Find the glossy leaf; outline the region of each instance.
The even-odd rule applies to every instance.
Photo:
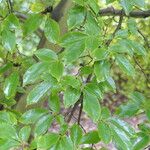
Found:
[[[51,84],[47,82],[44,82],[43,80],[43,82],[39,84],[34,88],[31,90],[27,97],[27,105],[30,105],[36,103],[44,96],[45,96],[45,95],[50,88],[51,88]]]
[[[34,64],[30,67],[28,69],[25,73],[23,77],[23,84],[24,86],[29,84],[33,83],[40,78],[41,74],[45,71],[47,71],[48,65],[48,64],[40,62],[35,64]]]
[[[81,84],[79,79],[74,76],[68,75],[66,76],[64,76],[61,82],[63,86],[71,86],[73,88],[78,89],[79,88]]]
[[[96,76],[98,82],[103,81],[109,77],[110,75],[110,66],[109,62],[105,61],[99,61],[95,63],[94,66],[94,72]]]
[[[20,129],[19,133],[19,137],[23,142],[27,142],[30,136],[31,129],[30,126],[24,126],[24,127]]]
[[[87,114],[94,122],[98,121],[98,118],[99,120],[101,110],[99,101],[98,101],[97,97],[87,92],[84,92],[83,107],[83,109]]]
[[[7,51],[13,52],[15,49],[16,44],[16,40],[15,33],[8,30],[3,30],[2,33],[2,43],[4,47]]]
[[[52,110],[52,111],[56,112],[55,113],[60,111],[60,99],[58,94],[56,93],[51,93],[49,100],[49,106]]]
[[[35,126],[34,133],[35,136],[38,136],[43,134],[47,132],[48,128],[50,128],[50,126],[52,122],[53,117],[49,114],[46,115],[41,117],[37,122]]]
[[[52,50],[51,49],[47,49],[43,48],[44,49],[37,50],[35,53],[36,56],[42,61],[44,61],[49,62],[53,60],[57,60],[58,58],[57,54]]]
[[[54,145],[58,142],[59,138],[59,135],[55,133],[50,133],[46,134],[38,139],[37,142],[37,148],[40,149],[47,149]]]
[[[23,26],[24,35],[26,36],[26,35],[30,34],[38,29],[38,28],[42,22],[42,16],[39,14],[31,14],[27,20],[25,22]]]
[[[107,124],[103,122],[99,122],[98,127],[98,133],[100,138],[104,143],[108,144],[111,140],[111,130],[109,126],[108,124],[107,126]]]
[[[100,142],[100,137],[99,139],[98,131],[91,131],[87,133],[82,137],[81,142],[83,144],[95,144],[99,142]]]
[[[7,78],[6,79],[4,85],[4,93],[6,97],[6,98],[10,99],[8,98],[13,98],[15,95],[17,91],[16,92],[17,88],[17,87],[19,83],[19,76],[18,72],[14,72]]]
[[[27,111],[23,114],[22,115],[19,121],[24,124],[33,124],[42,116],[48,112],[47,110],[39,108],[34,108],[36,109],[31,109]]]
[[[85,16],[85,9],[83,7],[79,6],[76,6],[70,10],[68,16],[67,24],[68,24],[69,29],[71,29],[77,26],[79,26],[83,23]]]
[[[79,126],[75,124],[75,125],[72,126],[70,130],[71,134],[70,132],[71,139],[74,144],[74,145],[78,145],[80,142],[82,138],[82,130]]]
[[[64,104],[66,108],[67,108],[72,105],[76,103],[79,99],[80,95],[80,91],[71,87],[68,87],[64,93]]]
[[[51,75],[57,79],[59,81],[63,74],[64,68],[63,64],[61,63],[63,62],[57,61],[53,62],[52,62],[50,66],[50,70],[49,70]]]
[[[119,66],[127,75],[133,75],[131,76],[135,75],[135,71],[134,68],[128,60],[128,59],[123,56],[117,56],[116,59]]]
[[[49,41],[55,44],[59,41],[60,33],[59,24],[58,26],[57,21],[56,23],[53,19],[47,18],[45,25],[44,31],[45,35]]]

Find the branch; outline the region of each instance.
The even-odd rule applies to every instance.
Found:
[[[127,17],[142,18],[150,17],[150,10],[144,11],[132,11],[128,14],[130,15],[128,15],[127,16],[125,12],[121,10],[115,9],[112,7],[107,7],[109,8],[102,9],[99,11],[99,15],[102,16],[121,16],[122,15]]]
[[[115,30],[112,35],[112,36],[106,43],[107,46],[109,46],[115,36],[115,35],[117,32],[117,31],[121,29],[121,27],[123,20],[123,9],[121,12],[122,15],[120,15],[119,22]]]

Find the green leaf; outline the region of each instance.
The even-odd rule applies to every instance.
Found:
[[[24,127],[20,129],[19,134],[19,138],[20,138],[22,142],[27,142],[30,136],[31,130],[30,126],[24,126]]]
[[[74,76],[68,75],[66,76],[64,76],[61,82],[63,86],[71,86],[72,88],[79,89],[79,88],[81,85],[80,80]]]
[[[27,105],[29,105],[37,103],[47,92],[51,87],[51,84],[47,82],[44,81],[42,82],[36,86],[36,87],[31,90],[27,97]]]
[[[116,57],[117,62],[119,66],[122,70],[123,71],[128,75],[132,76],[135,75],[135,71],[133,66],[131,64],[126,57],[119,55]]]
[[[52,122],[53,117],[49,114],[48,114],[44,116],[43,116],[36,122],[34,132],[35,137],[39,136],[46,133],[48,129],[49,129]]]
[[[76,103],[79,99],[80,95],[80,91],[71,87],[68,87],[65,92],[64,95],[64,104],[66,108],[67,108]]]
[[[31,14],[25,22],[23,26],[24,35],[26,36],[26,35],[30,34],[38,29],[38,28],[42,22],[42,18],[43,19],[41,15],[39,14]]]
[[[131,33],[136,34],[138,33],[137,29],[137,25],[136,21],[132,18],[129,18],[128,23],[128,28]]]
[[[145,149],[145,147],[149,144],[150,140],[150,137],[149,136],[142,133],[140,134],[139,135],[137,139],[134,143],[133,146],[133,150],[140,150]]]
[[[54,77],[59,81],[63,74],[64,68],[63,64],[59,61],[54,61],[56,62],[52,62],[50,65],[50,74]]]
[[[104,81],[110,76],[110,66],[109,62],[104,60],[105,61],[101,61],[95,62],[94,67],[94,72],[96,76],[96,77],[99,82]]]
[[[117,0],[106,0],[106,4],[112,3]]]
[[[130,0],[120,0],[121,5],[123,8],[126,14],[129,15],[129,14],[132,10],[133,5],[132,7],[132,1]]]
[[[5,29],[13,29],[11,30],[15,29],[20,26],[19,19],[12,13],[10,14],[9,14],[5,20],[4,19],[3,25]]]
[[[50,49],[42,48],[44,49],[40,49],[35,52],[35,55],[42,61],[50,62],[51,61],[59,59],[58,58],[57,54],[52,50]]]
[[[16,40],[15,33],[10,31],[7,29],[8,30],[3,30],[2,33],[2,43],[5,49],[12,53],[14,51],[16,44]]]
[[[134,137],[135,136],[135,132],[133,128],[127,123],[124,121],[117,118],[112,118],[111,120],[110,118],[111,125],[113,125],[117,127],[119,131],[120,129],[122,132],[126,132],[124,133],[129,137]]]
[[[126,118],[134,116],[138,111],[139,109],[139,105],[138,105],[135,103],[131,101],[130,100],[127,104],[123,105],[121,105],[117,111],[119,112],[117,114],[121,117],[125,117]]]
[[[86,19],[87,20],[85,24],[85,33],[91,36],[96,36],[100,35],[100,28],[96,19],[95,20],[95,16],[94,18],[93,15],[89,13],[88,12]],[[91,0],[93,1],[95,0]]]
[[[98,14],[99,10],[98,0],[87,0],[87,3],[95,13],[96,14]]]
[[[53,111],[56,113],[58,113],[60,110],[60,99],[57,93],[51,93],[49,100],[49,106],[52,110]]]
[[[110,125],[108,125],[105,123],[101,121],[100,123],[99,121],[98,128],[98,133],[101,140],[106,144],[108,144],[111,140],[112,136],[111,138],[111,130],[109,126]]]
[[[71,127],[70,132],[71,139],[75,146],[79,144],[82,138],[82,129],[77,125],[75,124]]]
[[[115,142],[118,147],[119,150],[121,148],[123,150],[131,150],[132,144],[130,138],[124,133],[126,132],[124,132],[120,129],[114,125],[111,125],[111,128],[114,142]]]
[[[102,93],[99,88],[95,83],[90,83],[86,84],[87,85],[83,88],[87,91],[86,92],[92,95],[97,97],[98,99],[102,99],[103,95],[102,97]]]
[[[105,82],[106,82],[107,87],[112,90],[115,91],[116,91],[116,87],[115,82],[112,77],[108,77]]]
[[[81,25],[83,22],[85,18],[85,11],[84,7],[78,6],[73,7],[70,11],[69,11],[67,23],[70,30],[71,29]]]
[[[92,52],[92,57],[93,57],[95,61],[102,60],[106,59],[108,55],[108,53],[107,49],[103,48],[98,48],[93,51]]]
[[[14,126],[6,123],[1,123],[0,126],[0,140],[1,138],[4,139],[16,139],[17,141],[18,137],[17,132],[15,128],[13,127]]]
[[[23,86],[33,83],[40,78],[41,74],[46,71],[47,71],[49,65],[45,63],[41,62],[34,64],[30,67],[28,69],[25,73],[23,77]]]
[[[146,112],[146,115],[149,121],[150,121],[150,109],[148,109],[144,112]]]
[[[78,58],[82,53],[85,49],[85,44],[87,36],[87,35],[80,32],[70,32],[66,34],[65,35],[62,39],[61,45],[66,48],[65,52],[65,56],[64,57],[67,61],[68,62],[72,62],[78,59]]]
[[[139,106],[145,102],[145,98],[143,94],[139,92],[135,91],[130,95],[130,99]]]
[[[95,122],[97,122],[100,116],[101,108],[100,109],[100,104],[96,96],[91,94],[86,91],[84,91],[83,107],[83,109],[91,119]]]
[[[0,74],[2,74],[11,68],[12,68],[13,64],[12,66],[12,63],[8,63],[10,62],[6,63],[0,67]]]
[[[31,109],[25,112],[21,117],[19,121],[24,124],[33,124],[42,116],[48,112],[47,110],[39,108],[34,108],[36,109]]]
[[[128,39],[128,42],[130,42],[130,47],[133,48],[135,53],[139,55],[146,56],[147,53],[145,47],[144,49],[143,45],[138,42],[134,41],[130,41]]]
[[[19,83],[19,77],[18,72],[14,72],[7,78],[6,79],[4,85],[4,93],[7,99],[8,98],[9,99],[14,97],[16,93],[17,87]]]
[[[12,125],[16,125],[17,123],[17,121],[16,117],[13,113],[4,111],[0,111],[0,122],[2,123],[6,123]]]
[[[56,150],[73,150],[74,149],[73,144],[70,138],[70,137],[65,136],[61,138],[57,146]]]
[[[48,149],[57,143],[59,139],[59,134],[53,133],[49,133],[47,134],[46,134],[40,137],[37,141],[37,148],[40,149]]]
[[[145,8],[146,5],[145,0],[133,0],[132,3],[140,8],[143,7],[141,8]]]
[[[58,23],[52,19],[51,19],[48,17],[45,24],[44,32],[46,37],[49,41],[50,42],[54,43],[54,44],[58,43],[60,35],[60,31]]]
[[[72,46],[73,48],[73,45],[77,43],[82,43],[80,42],[84,43],[85,39],[86,39],[87,35],[82,33],[83,32],[68,32],[67,35],[66,33],[62,39],[61,45],[65,47],[69,47]]]
[[[107,119],[111,117],[111,114],[108,108],[106,107],[102,107],[101,114],[101,119],[103,120]]]
[[[81,142],[83,144],[95,144],[99,142],[100,140],[98,133],[98,131],[91,131],[87,133],[82,137]]]

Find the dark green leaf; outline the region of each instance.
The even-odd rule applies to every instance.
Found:
[[[87,133],[82,137],[81,142],[83,144],[95,144],[99,142],[100,140],[98,133],[98,131],[91,131]]]

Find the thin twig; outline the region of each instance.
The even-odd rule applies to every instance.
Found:
[[[147,47],[150,48],[150,45],[148,40],[144,34],[138,29],[139,34],[142,36],[145,42]]]
[[[110,45],[112,41],[115,36],[115,35],[117,32],[117,31],[121,29],[121,27],[123,20],[123,15],[121,15],[119,19],[119,22],[115,30],[112,35],[112,36],[106,43],[107,47],[108,46]],[[123,12],[123,11],[122,10],[122,12]]]
[[[134,55],[133,57],[134,61],[136,64],[138,66],[145,77],[147,82],[149,83],[149,79],[144,70],[137,60],[136,59]]]
[[[81,117],[82,113],[83,105],[83,93],[82,93],[81,97],[82,96],[80,104],[81,102],[81,104],[78,117],[78,124],[80,124]]]

